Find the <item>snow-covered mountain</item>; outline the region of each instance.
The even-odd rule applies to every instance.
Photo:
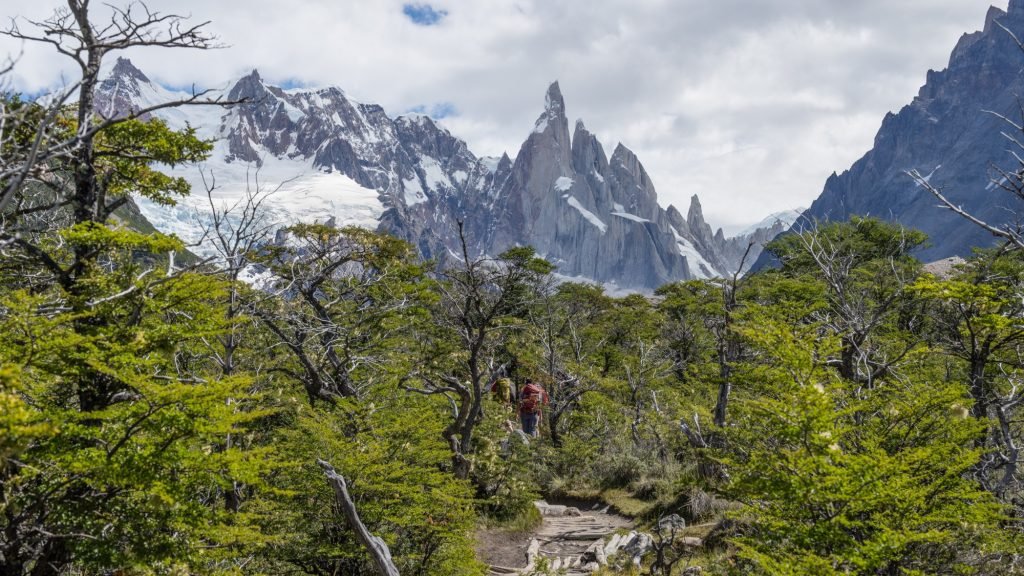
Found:
[[[211,187],[215,203],[230,207],[257,186],[272,193],[265,204],[269,216],[282,224],[315,220],[363,226],[389,232],[414,244],[423,256],[442,262],[461,253],[456,222],[463,221],[470,249],[476,254],[496,254],[514,245],[530,245],[558,266],[562,276],[589,279],[627,290],[649,290],[669,281],[732,274],[752,236],[772,238],[780,229],[781,216],[772,221],[767,229],[729,239],[706,223],[695,195],[685,217],[674,207],[661,208],[651,181],[636,155],[620,143],[608,158],[600,141],[578,120],[570,138],[565,103],[556,82],[547,91],[544,109],[513,162],[507,154],[499,158],[476,157],[463,142],[426,115],[408,115],[390,118],[380,106],[355,102],[338,88],[286,90],[267,84],[256,71],[207,96],[245,102],[232,107],[194,106],[153,112],[174,127],[194,126],[201,136],[217,140],[212,156],[203,166],[174,169],[193,184],[193,195],[172,208],[140,201],[140,210],[157,228],[197,242],[211,205],[204,191]],[[164,89],[125,59],[120,59],[97,92],[98,109],[108,117],[188,95]]]
[[[736,234],[737,237],[750,236],[754,234],[759,230],[772,228],[778,225],[787,230],[800,219],[807,207],[800,207],[770,214],[757,223],[746,227]]]

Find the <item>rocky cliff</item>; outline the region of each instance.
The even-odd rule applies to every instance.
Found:
[[[1007,12],[992,6],[987,15],[983,30],[963,35],[953,50],[946,70],[930,71],[917,97],[897,113],[885,115],[872,149],[845,172],[829,177],[822,193],[804,215],[810,220],[843,220],[852,215],[872,215],[927,232],[931,243],[917,255],[925,261],[969,253],[972,247],[992,245],[992,237],[950,211],[938,208],[938,201],[905,173],[916,169],[953,202],[990,223],[1003,224],[1024,215],[1023,207],[993,182],[994,167],[1014,168],[1016,161],[1008,152],[1010,144],[1003,134],[1014,130],[995,114],[1021,122],[1020,96],[1024,95],[1024,53],[1013,36],[1024,39],[1024,0],[1011,0]]]

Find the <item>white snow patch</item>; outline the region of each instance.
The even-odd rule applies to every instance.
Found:
[[[588,210],[573,197],[568,197],[568,204],[579,212],[586,220],[599,229],[602,234],[606,233],[607,225],[597,216]]]
[[[990,180],[988,184],[985,189],[986,191],[990,191],[994,189],[998,186],[998,187],[1002,187],[1008,181],[1006,177],[1002,177],[998,182]]]
[[[244,205],[248,189],[258,189],[270,193],[263,203],[264,216],[267,226],[280,227],[301,222],[324,222],[333,217],[339,227],[353,225],[375,230],[385,209],[376,190],[363,187],[342,173],[321,171],[312,166],[312,160],[289,159],[267,156],[261,168],[242,162],[226,162],[222,160],[227,155],[227,142],[221,141],[215,144],[211,160],[201,166],[181,166],[163,170],[171,175],[185,178],[192,186],[192,195],[178,200],[176,206],[163,206],[141,197],[134,197],[143,215],[161,232],[176,234],[188,244],[196,246],[189,248],[203,257],[216,254],[210,244],[196,244],[203,238],[203,227],[210,222],[211,208],[199,169],[205,171],[208,182],[213,177],[217,183],[212,195],[215,206],[221,211]]]
[[[939,169],[943,166],[940,164],[935,167],[931,172],[922,178],[925,184],[929,184],[932,177],[938,169]],[[921,187],[921,182],[915,182],[916,187]]]
[[[305,116],[304,112],[282,100],[281,104],[289,118],[293,123],[297,123]]]
[[[425,183],[428,189],[437,191],[443,187],[450,188],[454,188],[438,162],[432,158],[423,158],[420,162],[420,166],[423,167]]]
[[[614,211],[619,212],[625,212],[625,209],[623,205],[618,203],[613,203],[613,207]]]
[[[646,223],[651,221],[629,213],[619,211],[611,212],[612,215],[627,219],[635,222],[642,223]]]
[[[464,171],[458,170],[452,173],[452,178],[457,182],[461,184],[465,183],[469,175]]]
[[[686,258],[689,269],[694,278],[701,279],[706,279],[714,276],[714,268],[697,250],[690,241],[684,237],[672,226],[672,231],[675,237],[679,254]]]
[[[264,290],[272,287],[277,278],[270,270],[262,266],[248,265],[239,273],[239,279],[259,290]]]
[[[407,206],[412,206],[426,201],[427,198],[417,177],[402,180],[404,195],[404,199]]]
[[[598,181],[603,183],[605,180],[603,176],[594,169],[593,172],[594,177],[598,180]]]
[[[189,126],[195,128],[199,137],[208,138],[219,137],[223,118],[229,114],[229,109],[214,105],[198,105],[173,108],[166,108],[155,111],[151,115],[165,121],[169,127],[175,130],[181,130]],[[182,91],[172,91],[154,83],[139,83],[139,94],[131,99],[141,110],[152,106],[191,98],[192,94]],[[200,101],[213,101],[226,95],[226,90],[211,90],[200,99]]]
[[[563,176],[557,179],[554,185],[555,190],[562,192],[568,191],[572,186],[575,181],[571,178]]]
[[[543,133],[547,129],[548,123],[548,118],[546,114],[540,118],[538,120],[532,133]]]

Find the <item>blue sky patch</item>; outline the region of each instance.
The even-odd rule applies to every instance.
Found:
[[[449,14],[446,9],[436,9],[429,4],[423,3],[408,3],[403,5],[402,13],[406,16],[415,24],[423,26],[431,26],[436,25]]]
[[[286,79],[281,82],[279,87],[285,90],[308,88],[309,86],[306,82],[296,79]]]
[[[426,115],[436,120],[438,120],[457,115],[457,110],[453,104],[449,102],[441,102],[429,106],[425,105],[419,105],[409,109],[409,112]]]

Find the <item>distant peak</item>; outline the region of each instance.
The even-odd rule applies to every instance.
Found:
[[[554,81],[549,87],[546,93],[545,100],[545,111],[548,118],[552,120],[565,117],[565,108],[564,99],[560,90],[558,81]]]
[[[554,81],[548,88],[545,97],[545,109],[536,122],[534,132],[537,133],[542,133],[546,131],[549,125],[563,126],[567,124],[565,113],[565,106],[558,82]]]
[[[245,99],[251,101],[256,101],[261,99],[267,94],[267,90],[259,73],[255,68],[249,74],[239,79],[232,88],[229,93],[228,98],[232,100],[238,100]]]
[[[564,109],[564,102],[562,94],[560,90],[559,82],[557,80],[552,83],[549,86],[546,93],[546,108],[551,109],[553,105]]]
[[[111,73],[112,77],[129,78],[134,79],[140,82],[150,82],[147,76],[132,63],[129,59],[122,57],[118,57]]]
[[[627,147],[620,142],[616,146],[613,151],[612,158],[622,160],[635,158],[635,154]]]
[[[1007,12],[995,6],[991,6],[986,14],[985,23],[983,28],[984,32],[989,32],[992,30],[994,22],[998,19],[1007,15]],[[1014,1],[1011,0],[1010,7],[1010,11],[1014,10]],[[1020,2],[1024,2],[1024,0],[1017,0]],[[1016,9],[1020,10],[1019,5]]]
[[[702,207],[698,196],[694,194],[691,198],[691,203],[688,211],[687,220],[691,227],[697,224],[701,224],[705,223],[702,211]]]

